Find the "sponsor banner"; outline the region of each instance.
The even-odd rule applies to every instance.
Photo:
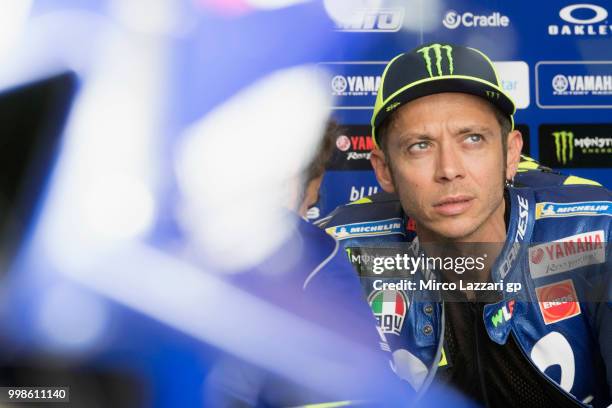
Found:
[[[366,186],[359,186],[351,185],[350,188],[348,201],[353,202],[361,199],[375,194],[379,192],[379,186],[375,185],[375,186],[370,185]]]
[[[525,61],[496,61],[494,65],[501,81],[502,88],[514,101],[517,109],[526,109],[530,105],[529,67]]]
[[[609,168],[612,155],[612,123],[608,124],[544,124],[539,127],[539,153],[541,163],[554,168]]]
[[[344,132],[335,140],[335,149],[330,162],[327,167],[330,170],[372,170],[370,159],[371,151],[374,147],[371,135],[371,125],[343,125]],[[525,124],[516,124],[515,128],[520,131],[523,137],[523,147],[522,154],[530,155],[530,134],[529,127]],[[351,197],[350,201],[355,200]]]
[[[404,20],[405,8],[383,8],[377,9],[359,8],[352,11],[349,15],[345,16],[340,20],[336,21],[336,25],[335,30],[342,32],[367,33],[380,33],[397,32],[402,28]]]
[[[388,61],[355,61],[353,62],[328,62],[320,63],[330,74],[330,93],[334,100],[332,108],[337,109],[353,109],[372,110],[380,84],[382,74]],[[529,82],[529,67],[525,61],[502,61],[493,63],[500,77],[503,89],[512,97],[516,104],[518,109],[525,109],[530,105]]]
[[[330,92],[334,100],[333,107],[337,109],[371,109],[374,105],[381,78],[386,62],[344,62],[320,63],[330,74]]]
[[[612,108],[612,61],[543,61],[536,64],[535,74],[536,86],[536,104],[542,108]]]
[[[589,201],[587,202],[557,203],[553,202],[542,202],[536,204],[536,219],[581,216],[599,216],[603,215],[612,216],[612,201]]]
[[[580,304],[572,280],[568,279],[560,282],[539,287],[536,287],[536,292],[542,317],[546,325],[552,324],[581,314]]]
[[[604,245],[605,238],[605,234],[603,230],[598,230],[565,237],[559,240],[552,242],[535,245],[529,249],[529,266],[531,277],[535,279],[554,275],[590,265],[601,264],[605,262],[606,258],[606,253]]]
[[[374,290],[368,297],[368,302],[377,320],[379,326],[383,333],[400,335],[409,306],[409,302],[404,292],[400,290]]]
[[[472,11],[465,11],[447,10],[442,21],[442,24],[445,28],[453,30],[459,28],[475,29],[492,28],[505,28],[510,26],[510,20],[508,16],[504,15],[500,11],[495,11],[487,14],[479,13]]]
[[[325,173],[320,190],[318,206],[320,209],[320,216],[324,217],[337,207],[382,191],[377,182],[373,171],[338,171],[330,170]]]
[[[339,240],[350,238],[370,236],[397,234],[405,234],[401,218],[392,218],[384,220],[368,222],[356,223],[340,225],[333,227],[327,228],[326,232]]]
[[[374,145],[371,136],[371,127],[368,125],[343,125],[345,132],[336,138],[334,154],[327,168],[331,170],[372,170],[370,162],[370,155]],[[350,201],[355,200],[351,197]]]
[[[608,10],[600,5],[594,4],[577,3],[565,6],[559,9],[555,16],[551,21],[547,28],[547,34],[552,37],[573,37],[578,39],[585,38],[609,38],[612,34],[612,26],[608,20]]]

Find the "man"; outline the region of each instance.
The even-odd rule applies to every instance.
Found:
[[[290,207],[301,216],[308,218],[309,212],[314,209],[319,200],[320,188],[327,164],[332,156],[336,139],[341,133],[341,129],[337,122],[333,119],[329,119],[323,136],[319,142],[314,156],[302,173],[301,188],[296,194]],[[314,218],[318,218],[318,208],[314,212]]]
[[[522,173],[518,173],[522,143],[520,132],[513,130],[514,104],[502,89],[492,63],[482,52],[471,48],[446,44],[429,44],[393,58],[384,71],[372,119],[372,134],[376,146],[371,159],[378,181],[387,194],[366,204],[345,206],[327,219],[326,230],[343,241],[352,262],[357,266],[374,313],[392,348],[396,371],[423,394],[434,381],[447,382],[485,406],[608,406],[612,376],[612,329],[610,299],[610,252],[605,243],[609,241],[612,203],[610,193],[596,183],[574,177],[561,177],[537,170],[538,164],[524,160]],[[462,252],[467,244],[486,243],[489,258],[481,269],[465,276],[476,283],[521,284],[521,293],[497,290],[495,303],[473,302],[482,298],[470,291],[462,291],[463,302],[441,302],[424,291],[383,289],[372,285],[370,260],[389,254],[393,243],[411,241],[416,233],[421,249],[429,254],[450,249]],[[458,279],[453,271],[436,270],[433,276],[446,283]],[[429,268],[422,268],[412,276],[412,281],[431,279]],[[543,186],[535,188],[513,188],[515,178],[524,182]]]
[[[270,332],[269,343],[263,348],[280,351],[266,365],[253,363],[254,357],[223,356],[216,362],[205,384],[206,405],[215,407],[260,406],[295,406],[307,404],[341,406],[357,401],[375,405],[404,404],[411,401],[413,394],[393,373],[389,366],[389,346],[377,329],[375,320],[361,294],[360,284],[339,246],[338,242],[305,219],[308,209],[318,201],[319,186],[340,129],[335,121],[329,120],[313,156],[304,169],[292,182],[292,191],[285,215],[292,225],[291,231],[280,247],[260,264],[248,271],[225,278],[232,284],[264,302],[293,320],[294,325],[283,327],[284,334],[272,334],[282,323],[262,315],[263,329]],[[295,355],[281,357],[283,350],[300,350]],[[245,350],[256,347],[249,338],[245,338]],[[461,403],[461,398],[443,394],[436,399],[449,398]],[[313,382],[320,384],[318,389],[313,387]]]

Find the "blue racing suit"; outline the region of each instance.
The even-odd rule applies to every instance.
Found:
[[[539,187],[511,187],[507,189],[510,213],[507,229],[507,239],[491,270],[491,279],[495,282],[520,283],[523,289],[520,296],[503,290],[501,302],[484,305],[483,322],[490,339],[499,344],[505,344],[512,335],[526,360],[555,388],[579,405],[608,406],[612,392],[612,311],[610,277],[612,273],[611,252],[607,244],[611,240],[612,198],[608,190],[587,180],[531,170],[537,167],[535,161],[526,172],[524,162],[516,180],[517,184],[528,183]],[[397,290],[394,295],[396,324],[389,326],[378,320],[391,348],[396,372],[422,394],[431,384],[438,368],[445,364],[444,347],[444,301],[433,301],[421,292]],[[351,260],[351,249],[377,248],[396,243],[415,241],[414,225],[404,213],[397,197],[391,194],[383,193],[338,208],[320,224],[330,234],[342,242]],[[371,280],[361,279],[371,305],[375,310],[377,294],[370,284]],[[374,310],[378,318],[384,311]],[[422,271],[418,271],[413,279],[418,279]]]

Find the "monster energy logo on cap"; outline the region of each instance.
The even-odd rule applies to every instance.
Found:
[[[574,136],[573,132],[565,131],[559,131],[557,132],[553,132],[552,134],[555,139],[555,148],[557,161],[565,165],[568,161],[572,161],[573,159]]]
[[[440,76],[444,75],[443,71],[442,64],[444,60],[444,56],[442,50],[446,50],[446,58],[448,61],[448,67],[449,75],[453,74],[454,69],[453,65],[452,46],[449,45],[433,44],[432,45],[418,49],[417,52],[422,54],[425,61],[428,72],[430,77],[434,77],[432,70],[431,52],[432,50],[436,61],[437,75],[434,76]]]

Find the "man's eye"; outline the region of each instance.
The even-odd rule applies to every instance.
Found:
[[[424,142],[420,142],[410,145],[408,150],[411,151],[415,152],[425,150],[429,147],[429,142],[423,141]]]
[[[482,141],[483,140],[483,136],[479,134],[472,134],[467,136],[466,140],[471,143],[478,143]]]

